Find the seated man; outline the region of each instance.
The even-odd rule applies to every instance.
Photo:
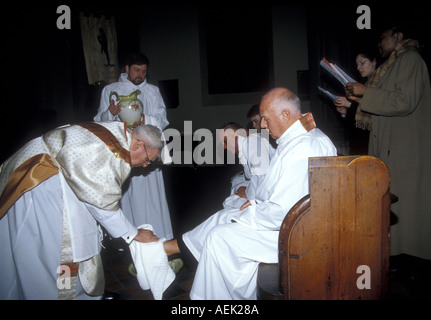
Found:
[[[231,180],[231,195],[225,199],[223,206],[225,209],[234,208],[240,208],[245,201],[244,198],[254,199],[254,188],[264,176],[269,166],[270,160],[274,153],[274,149],[270,144],[268,140],[268,132],[265,130],[263,135],[252,131],[251,132],[242,128],[237,124],[232,122],[223,126],[219,133],[219,140],[229,152],[237,154],[240,163],[243,167],[243,171],[235,175]]]
[[[257,130],[258,133],[262,132],[261,131],[261,122],[260,107],[258,103],[256,104],[254,104],[250,109],[247,114],[247,116],[250,122],[249,125],[250,129],[252,128]]]
[[[308,158],[320,156],[336,156],[336,149],[328,137],[317,128],[311,114],[302,115],[299,98],[287,89],[277,88],[267,93],[262,99],[261,104],[262,128],[268,129],[271,136],[276,139],[278,146],[264,178],[256,188],[254,199],[249,199],[240,209],[222,210],[212,216],[194,229],[186,233],[180,239],[164,242],[164,248],[168,255],[180,252],[185,256],[189,250],[198,262],[195,278],[190,295],[190,299],[256,299],[256,282],[257,270],[259,262],[274,263],[278,262],[278,235],[281,224],[286,214],[296,202],[309,193]]]
[[[152,126],[139,126],[132,131],[126,128],[122,122],[87,123],[65,126],[53,130],[27,143],[4,163],[0,167],[0,299],[80,299],[101,298],[104,287],[103,270],[99,253],[101,248],[99,223],[114,237],[121,237],[128,243],[133,241],[146,242],[157,241],[156,237],[150,230],[139,230],[125,218],[119,206],[122,185],[128,176],[132,167],[147,166],[158,157],[163,146],[160,130]]]

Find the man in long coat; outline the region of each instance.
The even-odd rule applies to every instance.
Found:
[[[370,80],[371,85],[367,87],[357,83],[348,83],[345,88],[349,98],[360,103],[359,107],[361,111],[371,114],[371,128],[369,144],[369,154],[378,157],[385,162],[390,171],[391,179],[391,192],[399,197],[399,201],[390,207],[399,220],[391,228],[391,255],[406,254],[426,259],[431,259],[431,207],[429,203],[431,183],[431,90],[428,69],[417,50],[418,43],[408,37],[406,32],[400,29],[393,28],[383,32],[379,45],[383,58],[388,58],[376,71],[374,78]]]

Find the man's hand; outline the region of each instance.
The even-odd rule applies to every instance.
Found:
[[[240,207],[240,211],[242,211],[248,207],[252,205],[250,201],[251,200],[247,200],[247,202],[246,202]]]
[[[246,187],[244,186],[240,186],[242,187],[239,187],[235,193],[235,195],[239,196],[239,197],[247,199],[245,198],[247,198],[246,195],[245,190],[246,192]]]
[[[144,243],[155,242],[159,240],[159,239],[151,230],[139,229],[137,234],[134,239],[135,240],[139,242]]]
[[[348,99],[352,101],[359,102],[360,102],[362,98],[361,98],[364,94],[367,88],[366,86],[360,83],[354,82],[356,83],[347,83],[344,87],[345,92]]]
[[[120,114],[121,108],[121,103],[119,103],[116,105],[115,106],[115,102],[112,98],[110,106],[109,105],[108,109],[114,116],[118,114],[119,112]]]
[[[139,122],[134,122],[133,125],[134,127],[142,125],[145,125],[145,114],[141,114],[141,121]]]

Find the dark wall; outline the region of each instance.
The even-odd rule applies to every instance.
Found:
[[[139,32],[140,18],[151,15],[151,8],[144,6],[148,12],[142,12],[142,7],[137,3],[124,5],[120,3],[114,6],[108,3],[69,4],[72,11],[72,21],[71,30],[60,30],[55,26],[58,15],[56,10],[60,2],[45,2],[39,3],[12,4],[2,19],[2,48],[6,53],[3,58],[1,132],[3,139],[0,161],[4,160],[25,142],[57,126],[73,122],[91,120],[97,110],[101,87],[88,84],[86,75],[79,23],[79,12],[113,15],[116,19],[119,61],[121,65],[127,52],[139,49]],[[354,62],[356,51],[362,42],[376,43],[379,27],[394,18],[406,18],[415,24],[422,33],[424,59],[429,63],[430,57],[427,13],[423,6],[410,2],[408,6],[370,5],[372,12],[372,31],[358,30],[356,24],[358,3],[341,6],[328,4],[320,6],[308,5],[308,31],[311,109],[319,125],[330,135],[332,129],[342,125],[332,107],[318,97],[315,86],[321,81],[331,81],[324,78],[318,64],[323,55],[336,60],[354,75],[355,69]],[[334,89],[342,93],[342,87]]]
[[[18,15],[8,17],[3,28],[5,32],[3,40],[6,45],[6,56],[3,61],[5,71],[2,78],[4,82],[2,100],[2,136],[6,137],[6,148],[2,148],[2,158],[19,147],[23,141],[38,134],[47,128],[56,125],[57,105],[69,106],[72,102],[66,100],[69,93],[67,88],[70,84],[70,52],[63,34],[56,28],[56,11],[50,12],[43,7],[31,8],[23,6]]]
[[[102,86],[88,84],[79,23],[79,12],[113,15],[116,20],[119,49],[118,53],[120,62],[124,61],[124,55],[130,50],[139,50],[138,11],[132,7],[115,7],[107,5],[77,4],[70,4],[71,14],[71,29],[58,30],[56,22],[60,15],[55,12],[61,3],[52,2],[35,4],[26,3],[19,7],[13,5],[9,12],[16,13],[8,16],[2,22],[3,35],[2,40],[6,54],[3,60],[3,74],[2,117],[1,133],[4,138],[0,160],[2,162],[27,141],[55,127],[69,123],[91,120],[97,111]]]

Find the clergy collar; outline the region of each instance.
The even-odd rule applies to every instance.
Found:
[[[286,141],[287,142],[291,140],[294,137],[305,132],[309,132],[317,127],[316,126],[316,125],[313,117],[311,113],[311,112],[305,114],[283,133],[281,137],[279,137],[276,141],[277,144],[281,144]]]

